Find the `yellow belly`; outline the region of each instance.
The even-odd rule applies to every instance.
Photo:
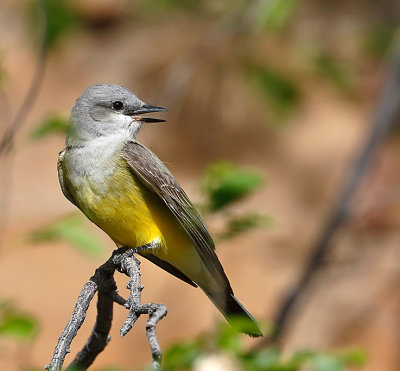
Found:
[[[137,176],[132,173],[124,161],[120,159],[111,177],[107,180],[108,188],[105,194],[98,191],[98,187],[87,179],[74,196],[79,206],[86,216],[110,236],[118,246],[126,246],[135,247],[144,245],[155,240],[160,241],[160,247],[150,252],[173,265],[193,279],[197,280],[204,268],[200,258],[189,237],[159,196],[147,189]]]

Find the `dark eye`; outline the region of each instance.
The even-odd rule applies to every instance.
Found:
[[[123,103],[120,101],[115,101],[112,105],[113,109],[118,110],[116,111],[120,111],[123,107]]]

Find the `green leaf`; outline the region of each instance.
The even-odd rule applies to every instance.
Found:
[[[312,359],[312,363],[316,371],[345,371],[345,369],[343,363],[336,357],[330,355],[319,353],[321,354],[316,354]]]
[[[83,218],[79,216],[73,215],[74,216],[69,216],[52,223],[45,227],[37,229],[30,234],[30,240],[33,242],[50,242],[60,240],[68,242],[79,251],[89,256],[99,256],[104,250],[104,246],[101,240],[98,239],[94,234],[90,233],[83,223]]]
[[[367,361],[368,357],[364,349],[353,348],[355,349],[349,349],[339,353],[338,358],[344,363],[348,365],[357,366],[364,366]]]
[[[235,237],[240,234],[251,230],[255,228],[265,228],[271,226],[273,220],[268,216],[251,213],[243,216],[238,216],[228,219],[226,227],[224,231],[220,233],[217,237],[220,239],[227,239]]]
[[[293,371],[298,370],[282,362],[281,359],[281,355],[279,350],[275,348],[271,348],[269,349],[265,349],[258,351],[252,351],[246,354],[242,357],[242,361],[245,366],[245,370],[260,371]]]
[[[201,186],[207,197],[208,208],[212,211],[216,211],[233,203],[252,193],[253,192],[262,185],[262,177],[256,172],[239,168],[232,164],[225,162],[220,162],[212,165],[207,168],[201,182]]]
[[[19,340],[29,340],[33,338],[37,333],[39,328],[37,320],[33,317],[29,315],[16,312],[17,311],[8,309],[5,313],[3,313],[0,319],[0,336],[6,336],[15,338]]]
[[[314,357],[316,353],[315,351],[307,350],[300,350],[293,354],[293,355],[290,359],[290,364],[295,365],[293,366],[299,367],[303,365],[303,363],[308,361]]]
[[[59,114],[55,114],[48,117],[33,130],[31,134],[32,138],[37,140],[42,139],[50,135],[55,134],[61,134],[65,135],[66,132],[69,125],[69,121],[66,117]]]
[[[195,361],[202,353],[203,343],[203,339],[200,337],[194,341],[186,342],[179,343],[172,346],[166,351],[163,360],[163,370],[170,371],[184,369],[192,367]]]
[[[217,349],[224,349],[229,351],[235,354],[240,354],[242,351],[242,347],[241,334],[231,326],[227,323],[222,323],[218,326],[216,342]],[[239,318],[238,320],[237,328],[243,328],[243,320],[241,324]]]
[[[249,80],[268,102],[271,110],[272,109],[277,116],[285,116],[293,112],[294,109],[298,107],[300,100],[300,92],[295,83],[279,72],[264,66],[260,66],[251,63],[247,65],[247,73]]]

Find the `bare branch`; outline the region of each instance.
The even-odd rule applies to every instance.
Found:
[[[70,345],[84,321],[88,307],[92,299],[98,288],[94,282],[88,281],[84,286],[80,294],[76,303],[71,317],[60,337],[57,345],[54,351],[50,364],[45,367],[48,371],[56,371],[61,370],[66,354],[70,352]]]
[[[57,371],[61,370],[66,355],[69,351],[70,345],[84,321],[88,307],[97,290],[98,292],[97,316],[95,325],[85,345],[66,370],[78,369],[86,370],[93,362],[97,356],[106,346],[110,340],[109,332],[111,327],[113,312],[113,303],[115,302],[129,309],[129,313],[127,319],[121,327],[121,337],[127,334],[141,314],[149,314],[149,319],[146,326],[146,332],[150,346],[153,360],[153,369],[159,369],[161,365],[161,350],[155,334],[155,329],[158,321],[166,315],[167,310],[164,304],[141,304],[141,292],[144,288],[141,284],[140,262],[134,256],[136,249],[124,247],[114,251],[107,262],[100,266],[83,288],[79,296],[71,317],[59,339],[50,363],[45,368],[49,371]],[[116,269],[129,277],[128,287],[130,291],[129,299],[125,300],[117,292],[117,287],[113,277]]]
[[[111,328],[113,313],[113,295],[116,291],[117,287],[113,277],[114,269],[109,262],[97,269],[95,275],[90,279],[97,285],[98,289],[97,316],[95,324],[87,342],[82,349],[76,356],[67,369],[86,369],[92,364],[96,357],[106,346],[110,340],[109,332]]]

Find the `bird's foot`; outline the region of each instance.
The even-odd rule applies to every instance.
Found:
[[[136,254],[145,250],[149,250],[156,249],[161,246],[159,239],[157,238],[152,241],[151,242],[141,246],[133,248],[132,250],[132,254]]]
[[[123,246],[116,250],[114,250],[112,259],[114,264],[118,264],[120,263],[122,258],[125,257],[132,257],[136,254],[146,250],[151,250],[159,248],[161,244],[158,238],[157,238],[152,241],[144,245],[132,248],[133,247],[127,246]]]

